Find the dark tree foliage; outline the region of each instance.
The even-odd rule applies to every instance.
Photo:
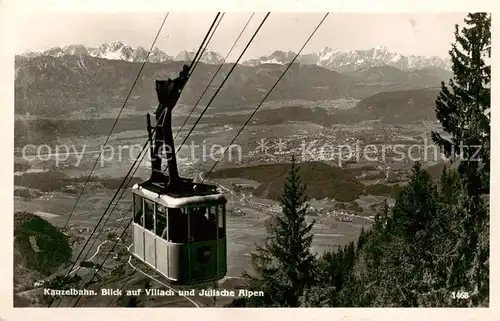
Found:
[[[284,192],[281,198],[282,212],[272,218],[266,227],[268,237],[263,246],[259,246],[252,256],[252,271],[247,271],[244,275],[251,288],[259,289],[264,291],[265,297],[255,299],[252,304],[258,306],[298,307],[302,301],[302,296],[308,292],[304,290],[312,284],[315,258],[310,251],[312,240],[311,230],[314,223],[306,223],[306,200],[305,187],[302,183],[298,174],[299,168],[293,158],[291,166],[284,188]]]
[[[487,191],[489,187],[490,139],[490,98],[491,67],[488,63],[491,56],[491,15],[484,13],[471,13],[464,20],[466,26],[459,31],[458,25],[455,26],[455,37],[456,41],[449,53],[451,58],[454,75],[446,86],[443,82],[441,91],[436,102],[436,109],[437,117],[446,133],[452,136],[448,139],[436,132],[432,133],[433,140],[443,148],[446,154],[453,159],[458,157],[461,161],[460,172],[468,181],[468,194],[477,194]]]
[[[15,244],[22,256],[22,258],[28,268],[38,272],[47,277],[63,264],[67,263],[71,258],[71,247],[68,240],[68,237],[57,228],[45,220],[39,217],[33,215],[31,218],[27,219],[21,224],[15,227],[14,233],[15,237]],[[35,251],[32,242],[36,243],[37,251]]]
[[[489,211],[482,195],[489,192],[490,162],[490,139],[491,67],[489,63],[491,56],[491,15],[486,13],[470,13],[464,20],[466,26],[459,31],[458,25],[455,29],[456,42],[450,51],[453,67],[454,76],[450,81],[449,86],[442,85],[442,91],[436,102],[438,118],[451,139],[445,139],[437,133],[433,133],[433,139],[444,148],[448,155],[454,156],[461,152],[459,170],[466,188],[462,193],[462,199],[458,200],[463,203],[462,212],[451,222],[460,224],[454,228],[462,234],[456,249],[457,258],[451,263],[454,270],[452,283],[459,283],[459,279],[468,280],[469,289],[474,295],[475,303],[484,302],[488,296],[489,266]],[[457,177],[443,177],[443,185],[449,184],[451,179],[457,181]],[[448,200],[454,197],[447,192]]]
[[[417,163],[413,168],[412,178],[408,185],[401,194],[394,208],[392,216],[392,222],[390,228],[391,234],[397,237],[403,238],[405,242],[412,245],[407,248],[408,254],[411,257],[417,262],[429,262],[430,259],[428,251],[432,241],[433,234],[433,220],[436,216],[438,210],[437,205],[437,190],[432,181],[430,176],[426,171],[422,169],[421,164]]]
[[[476,246],[471,247],[470,239],[476,228],[464,225],[471,213],[467,193],[467,187],[459,172],[444,169],[439,185],[435,184],[428,173],[417,163],[413,168],[409,183],[400,195],[392,209],[385,203],[377,215],[371,229],[367,231],[362,230],[357,242],[324,254],[318,261],[317,286],[312,288],[317,293],[309,293],[310,306],[401,307],[448,307],[487,306],[489,295],[489,276],[488,259],[489,235],[486,223],[478,231],[478,241]],[[456,293],[465,293],[467,297],[458,298]]]

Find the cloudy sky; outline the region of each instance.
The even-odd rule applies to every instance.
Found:
[[[453,38],[454,24],[462,22],[466,14],[462,13],[331,13],[303,52],[316,52],[327,46],[336,49],[344,51],[370,48],[383,45],[393,52],[429,56],[446,56]],[[149,49],[165,15],[161,13],[80,13],[74,12],[56,13],[26,12],[16,18],[17,34],[15,47],[17,53],[47,49],[51,47],[72,44],[83,44],[89,46],[97,46],[103,42],[119,40],[133,47],[140,45]],[[321,19],[324,13],[271,13],[264,25],[245,55],[245,59],[267,54],[275,50],[294,51],[298,50]],[[156,44],[162,50],[174,56],[181,50],[197,48],[217,13],[183,13],[177,12],[170,14]],[[252,13],[227,12],[210,44],[209,49],[216,51],[225,56],[248,19]],[[229,59],[237,57],[264,17],[265,13],[256,13]]]

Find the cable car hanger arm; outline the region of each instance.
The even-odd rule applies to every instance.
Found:
[[[151,162],[152,170],[150,178],[146,181],[140,184],[140,186],[153,190],[158,194],[172,193],[177,194],[194,193],[211,194],[215,192],[215,187],[207,184],[193,184],[193,179],[182,178],[179,174],[177,164],[176,154],[172,130],[172,112],[189,77],[190,66],[184,65],[182,70],[177,78],[164,80],[156,80],[156,91],[158,99],[158,106],[155,113],[156,121],[156,128],[151,127],[151,116],[147,114],[148,134],[151,146]],[[168,166],[168,176],[164,175],[162,171],[162,158],[166,158]],[[160,156],[165,153],[165,157]]]

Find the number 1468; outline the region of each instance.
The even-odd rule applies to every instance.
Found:
[[[469,297],[469,293],[465,291],[453,291],[451,294],[452,299],[468,299]]]

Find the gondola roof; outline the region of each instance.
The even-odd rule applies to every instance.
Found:
[[[155,201],[167,207],[173,208],[177,208],[190,205],[205,203],[226,203],[226,198],[217,189],[216,185],[192,183],[192,180],[183,179],[182,189],[178,185],[175,190],[169,190],[166,184],[162,185],[157,182],[147,181],[134,185],[132,189],[134,193]]]

